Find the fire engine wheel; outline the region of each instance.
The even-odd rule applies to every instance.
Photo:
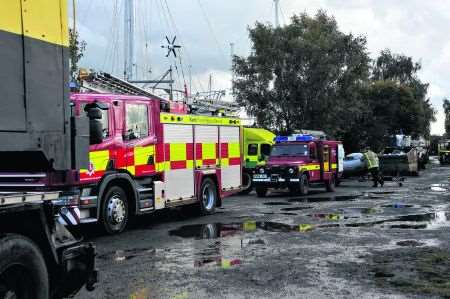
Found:
[[[204,215],[209,215],[214,213],[218,199],[217,188],[216,190],[216,185],[213,180],[209,178],[205,178],[202,183],[200,190],[199,197],[201,213]]]
[[[306,174],[304,174],[300,177],[300,181],[299,192],[301,196],[305,196],[308,195],[309,191],[309,182],[308,178]]]
[[[333,174],[328,181],[326,183],[326,190],[329,192],[335,192],[336,186],[335,176]]]
[[[247,195],[248,194],[252,191],[253,187],[252,182],[252,177],[248,172],[244,173],[242,178],[243,184],[243,189],[240,193],[243,195]]]
[[[121,187],[117,186],[112,186],[106,193],[103,200],[102,213],[102,222],[104,230],[109,234],[116,234],[122,232],[125,228],[128,222],[129,216],[129,212],[127,199],[126,195],[124,191]]]
[[[17,235],[9,234],[0,238],[0,298],[22,298],[26,299],[30,298],[45,299],[49,298],[49,285],[47,268],[43,257],[38,247],[29,238]]]

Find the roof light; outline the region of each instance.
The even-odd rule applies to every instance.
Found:
[[[312,135],[306,134],[294,134],[290,136],[277,136],[273,139],[276,143],[289,142],[309,142],[314,140],[315,139]]]

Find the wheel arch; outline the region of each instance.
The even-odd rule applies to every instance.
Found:
[[[97,219],[100,219],[101,210],[101,206],[103,203],[103,196],[111,186],[117,186],[122,188],[125,192],[127,196],[128,205],[130,209],[130,216],[134,216],[136,214],[138,201],[138,196],[134,181],[132,177],[127,173],[114,173],[104,177],[99,185],[98,192],[97,217]]]

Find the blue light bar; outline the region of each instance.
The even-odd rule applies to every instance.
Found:
[[[289,142],[309,142],[314,140],[315,139],[312,135],[306,134],[293,134],[295,135],[287,136],[277,136],[273,139],[276,143]]]

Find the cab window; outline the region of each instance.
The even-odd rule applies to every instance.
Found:
[[[109,137],[111,136],[110,132],[109,123],[109,109],[105,110],[102,109],[101,112],[102,117],[100,120],[100,121],[102,125],[103,137],[104,139]],[[80,106],[80,111],[85,111],[85,106],[86,108],[87,103],[82,103]]]
[[[310,159],[315,160],[317,159],[317,149],[315,145],[312,145],[311,144],[309,153]]]
[[[148,119],[148,110],[147,105],[143,104],[126,104],[126,125],[125,140],[131,140],[143,138],[149,136]]]
[[[251,156],[256,156],[258,152],[258,145],[256,144],[249,144],[248,147],[248,155]]]
[[[272,148],[270,144],[261,144],[261,155],[264,156],[269,156],[271,151],[271,147]]]

